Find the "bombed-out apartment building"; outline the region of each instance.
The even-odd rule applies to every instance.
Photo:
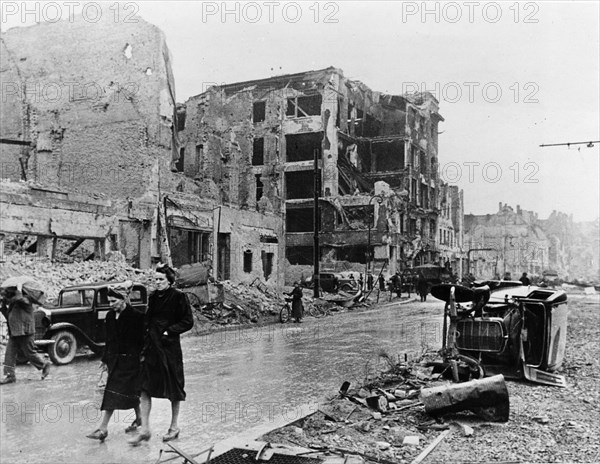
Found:
[[[104,257],[110,251],[120,251],[132,265],[145,268],[158,261],[171,262],[176,266],[199,262],[211,264],[214,277],[239,281],[258,279],[273,285],[280,285],[284,259],[282,218],[279,214],[247,208],[249,197],[233,168],[220,158],[214,160],[214,170],[230,180],[229,184],[207,182],[193,173],[185,175],[179,149],[175,87],[165,37],[159,29],[140,18],[127,22],[115,22],[111,11],[106,11],[96,23],[75,19],[11,29],[1,35],[0,85],[2,90],[0,122],[1,211],[0,237],[8,254],[12,249],[23,249],[47,256]]]
[[[234,201],[244,210],[275,214],[284,220],[286,257],[291,265],[313,263],[314,224],[314,188],[318,191],[320,258],[325,265],[341,262],[365,264],[368,242],[373,246],[373,258],[378,270],[384,263],[392,272],[403,267],[427,263],[440,263],[452,257],[451,252],[440,255],[436,240],[440,203],[440,182],[438,176],[438,123],[442,121],[437,100],[428,92],[405,95],[389,95],[373,91],[360,82],[346,78],[341,69],[331,68],[216,86],[188,100],[179,109],[180,147],[179,170],[203,184],[208,191],[219,191],[222,204]],[[455,202],[462,201],[462,193],[456,192]],[[451,230],[452,216],[443,230]],[[455,207],[452,214],[460,214]]]

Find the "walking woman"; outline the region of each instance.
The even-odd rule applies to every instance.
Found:
[[[144,322],[144,315],[134,310],[129,303],[129,295],[132,283],[128,282],[118,287],[109,287],[108,298],[112,310],[106,316],[106,342],[104,354],[102,358],[102,367],[108,371],[107,381],[100,410],[104,411],[102,421],[98,429],[87,435],[88,438],[104,441],[108,434],[108,424],[115,409],[122,410],[134,409],[136,418],[132,424],[124,430],[127,433],[135,430],[141,423],[140,408],[140,354],[143,346]]]
[[[290,292],[286,294],[292,297],[292,312],[291,317],[296,320],[294,322],[300,323],[303,316],[304,310],[302,300],[303,293],[301,288],[298,282],[294,282],[294,289]]]
[[[186,295],[171,286],[175,281],[175,272],[168,266],[157,267],[155,274],[156,291],[150,296],[145,321],[146,329],[144,347],[142,351],[141,388],[141,428],[139,434],[128,442],[135,447],[143,441],[148,441],[151,436],[149,421],[151,406],[151,398],[165,398],[171,401],[171,421],[167,434],[163,436],[163,441],[169,441],[177,438],[180,432],[178,421],[180,402],[185,400],[183,360],[179,335],[193,328],[193,316]]]

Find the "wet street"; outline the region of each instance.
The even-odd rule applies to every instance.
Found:
[[[250,428],[283,418],[292,420],[299,415],[299,405],[318,402],[336,393],[343,381],[361,382],[383,362],[379,355],[382,350],[391,355],[415,357],[427,347],[440,348],[443,304],[433,301],[428,303],[388,304],[379,308],[339,314],[319,319],[307,317],[302,324],[283,324],[221,332],[205,336],[185,337],[182,341],[185,365],[187,400],[182,405],[180,417],[181,436],[176,444],[190,453],[199,452],[215,442],[230,437]],[[102,392],[98,387],[100,358],[81,356],[73,364],[54,368],[48,380],[39,381],[39,372],[30,366],[18,366],[18,383],[0,387],[2,418],[0,426],[1,444],[0,461],[4,463],[143,463],[156,461],[163,444],[160,438],[169,427],[170,405],[167,400],[154,400],[151,415],[152,440],[136,448],[129,447],[123,429],[133,421],[133,411],[116,411],[109,426],[109,435],[104,444],[85,438],[100,423]]]

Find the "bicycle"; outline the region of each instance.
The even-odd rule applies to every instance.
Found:
[[[279,318],[281,323],[285,323],[289,321],[291,318],[292,309],[290,304],[292,300],[291,298],[285,298],[285,303],[281,309],[280,311]]]

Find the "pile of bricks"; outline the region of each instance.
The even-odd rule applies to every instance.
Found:
[[[25,275],[32,277],[42,284],[46,292],[46,298],[50,303],[55,302],[59,292],[63,287],[98,281],[117,281],[130,280],[150,285],[153,272],[149,269],[144,270],[133,268],[127,264],[120,254],[116,254],[106,261],[99,261],[93,260],[68,263],[53,263],[47,258],[39,257],[34,254],[13,254],[5,257],[5,261],[0,264],[0,282],[10,277]]]

